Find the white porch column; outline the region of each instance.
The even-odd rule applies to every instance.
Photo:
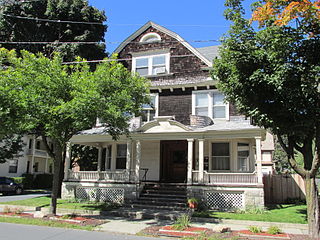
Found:
[[[128,140],[130,141],[127,141],[127,154],[126,163],[127,179],[126,179],[129,183],[130,179],[130,168],[131,164],[132,152],[132,140]]]
[[[108,164],[110,164],[110,169],[111,167],[111,163],[108,163],[110,155],[109,149],[109,145],[106,146],[105,161],[105,172],[108,168]],[[111,158],[110,159],[111,161]]]
[[[193,145],[194,139],[187,139],[188,143],[188,158],[187,175],[187,182],[188,184],[192,184],[192,171],[193,165],[192,167],[193,161]]]
[[[136,143],[136,158],[135,175],[136,182],[137,184],[140,180],[140,170],[141,154],[141,144],[140,140],[137,140]]]
[[[97,171],[100,172],[101,170],[102,160],[102,156],[103,148],[102,147],[98,147],[98,156],[97,167]]]
[[[262,160],[261,143],[261,137],[255,137],[256,143],[256,166],[257,166],[256,168],[258,180],[258,183],[263,183],[262,164]]]
[[[32,144],[33,142],[32,147],[32,153],[31,162],[30,173],[33,174],[34,170],[34,161],[35,157],[36,141],[36,137],[34,136],[33,135]]]
[[[49,161],[48,157],[46,157],[45,166],[44,173],[48,173],[48,159]]]
[[[200,139],[198,140],[199,142],[199,180],[198,178],[199,183],[202,183],[204,179],[204,139]]]
[[[116,155],[117,145],[114,143],[112,143],[111,152],[111,170],[115,170],[116,168]]]
[[[64,181],[67,181],[68,179],[68,175],[70,166],[71,158],[71,144],[69,141],[66,145],[66,155],[65,159],[64,174]]]

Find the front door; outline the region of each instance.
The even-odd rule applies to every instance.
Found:
[[[182,183],[186,182],[187,172],[187,155],[188,149],[187,141],[161,141],[161,181],[166,182],[177,182]]]

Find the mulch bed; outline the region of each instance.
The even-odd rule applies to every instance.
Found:
[[[237,232],[241,235],[239,236],[251,237],[255,237],[259,238],[260,237],[266,239],[290,239],[288,234],[285,233],[277,234],[274,235],[263,232],[261,233],[254,233],[248,230],[242,230]]]

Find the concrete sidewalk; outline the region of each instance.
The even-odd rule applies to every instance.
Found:
[[[227,220],[222,220],[218,221],[213,219],[199,218],[193,218],[191,225],[198,227],[205,227],[213,230],[213,231],[226,227],[231,228],[231,230],[247,230],[249,226],[258,226],[265,230],[271,226],[277,226],[284,232],[290,234],[308,234],[308,226],[305,224],[295,224],[285,223],[269,222],[249,221]],[[158,226],[169,225],[173,223],[172,221],[154,220],[131,220],[119,217],[104,217],[102,218],[108,221],[108,222],[98,227],[99,232],[100,231],[115,232],[129,234],[136,234],[148,227],[153,226]]]

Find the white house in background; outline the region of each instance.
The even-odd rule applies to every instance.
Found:
[[[40,137],[36,138],[35,136],[31,135],[25,135],[22,139],[24,145],[23,150],[18,156],[12,159],[8,160],[4,163],[0,165],[0,176],[18,177],[25,173],[37,174],[46,173],[53,173],[53,164],[52,160],[47,153],[44,146],[43,142]]]
[[[233,104],[225,101],[223,94],[216,89],[217,81],[212,79],[209,72],[214,58],[218,56],[218,46],[194,48],[175,33],[153,22],[149,22],[129,36],[115,51],[124,64],[131,72],[137,72],[142,76],[151,79],[151,103],[145,106],[142,116],[133,119],[130,124],[130,137],[121,136],[119,141],[113,141],[110,135],[106,134],[101,126],[81,132],[71,139],[71,143],[97,147],[99,151],[98,167],[96,171],[72,171],[68,159],[63,186],[63,198],[93,198],[114,201],[132,201],[141,199],[146,185],[153,183],[154,188],[164,184],[172,186],[184,186],[189,197],[197,197],[213,208],[241,208],[249,206],[264,206],[263,171],[271,172],[273,147],[272,136],[263,129],[250,124],[250,120],[241,115]]]

